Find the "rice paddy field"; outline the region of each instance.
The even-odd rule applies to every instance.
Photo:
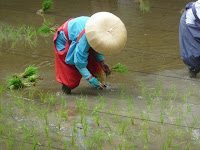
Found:
[[[187,68],[181,60],[178,37],[179,22],[181,15],[180,11],[190,1],[182,0],[173,1],[169,0],[150,0],[144,3],[132,0],[95,0],[73,1],[67,0],[51,1],[48,6],[43,6],[43,1],[39,0],[31,1],[20,0],[16,1],[10,0],[1,0],[0,5],[0,125],[0,150],[7,150],[60,150],[68,149],[77,150],[142,150],[186,150],[200,150],[200,85],[200,76],[194,79],[189,78]],[[86,80],[82,79],[80,85],[72,91],[71,95],[62,94],[61,86],[56,80],[55,75],[53,37],[57,26],[61,25],[69,18],[81,16],[90,16],[97,11],[109,11],[121,18],[127,28],[128,40],[122,52],[113,56],[105,56],[107,62],[113,70],[111,75],[106,77],[104,81],[107,87],[102,90],[98,90],[92,87]],[[115,71],[120,67],[123,73]]]

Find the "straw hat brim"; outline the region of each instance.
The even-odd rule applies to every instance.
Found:
[[[112,55],[120,52],[125,45],[127,40],[127,32],[124,23],[118,17],[111,13],[107,12],[98,12],[91,16],[89,20],[87,21],[85,29],[86,37],[88,41],[88,42],[93,49],[99,53],[103,54],[104,55]]]

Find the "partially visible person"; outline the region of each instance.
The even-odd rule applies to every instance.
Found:
[[[199,74],[200,70],[200,0],[199,0],[195,2],[191,2],[186,5],[185,10],[180,20],[179,33],[179,37],[182,60],[187,66],[189,70],[189,76],[192,78],[196,78],[198,72]]]
[[[111,55],[117,53],[121,51],[125,44],[127,39],[127,35],[125,27],[121,20],[116,16],[110,13],[106,12],[100,12],[95,14],[90,17],[84,16],[79,17],[70,19],[61,26],[57,31],[54,37],[55,63],[56,77],[58,82],[62,83],[62,89],[65,94],[70,94],[72,89],[76,88],[79,84],[82,77],[83,77],[93,86],[98,89],[103,89],[103,85],[101,80],[103,80],[103,70],[107,75],[111,75],[111,71],[109,67],[104,58],[104,54],[107,55]]]

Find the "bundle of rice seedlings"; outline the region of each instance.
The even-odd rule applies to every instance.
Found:
[[[42,4],[42,11],[44,12],[49,9],[52,8],[53,4],[52,0],[45,0]]]
[[[39,29],[39,33],[43,34],[47,34],[51,32],[51,30],[49,26],[45,25],[41,26]]]
[[[39,80],[35,77],[37,76],[32,75],[34,76],[28,76],[30,77],[26,78],[26,82],[37,82]]]
[[[15,77],[9,77],[7,81],[7,87],[11,89],[19,89],[24,87],[24,85],[21,78],[17,76]]]
[[[33,65],[31,65],[25,69],[24,73],[21,74],[21,77],[25,78],[35,75],[39,74],[38,73],[37,69],[40,68]]]
[[[123,73],[128,73],[128,71],[125,65],[124,65],[120,63],[117,64],[111,67],[112,71]]]

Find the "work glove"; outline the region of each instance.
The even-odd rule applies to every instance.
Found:
[[[101,83],[99,82],[97,78],[93,77],[88,80],[91,85],[98,89],[102,89],[103,87]]]

